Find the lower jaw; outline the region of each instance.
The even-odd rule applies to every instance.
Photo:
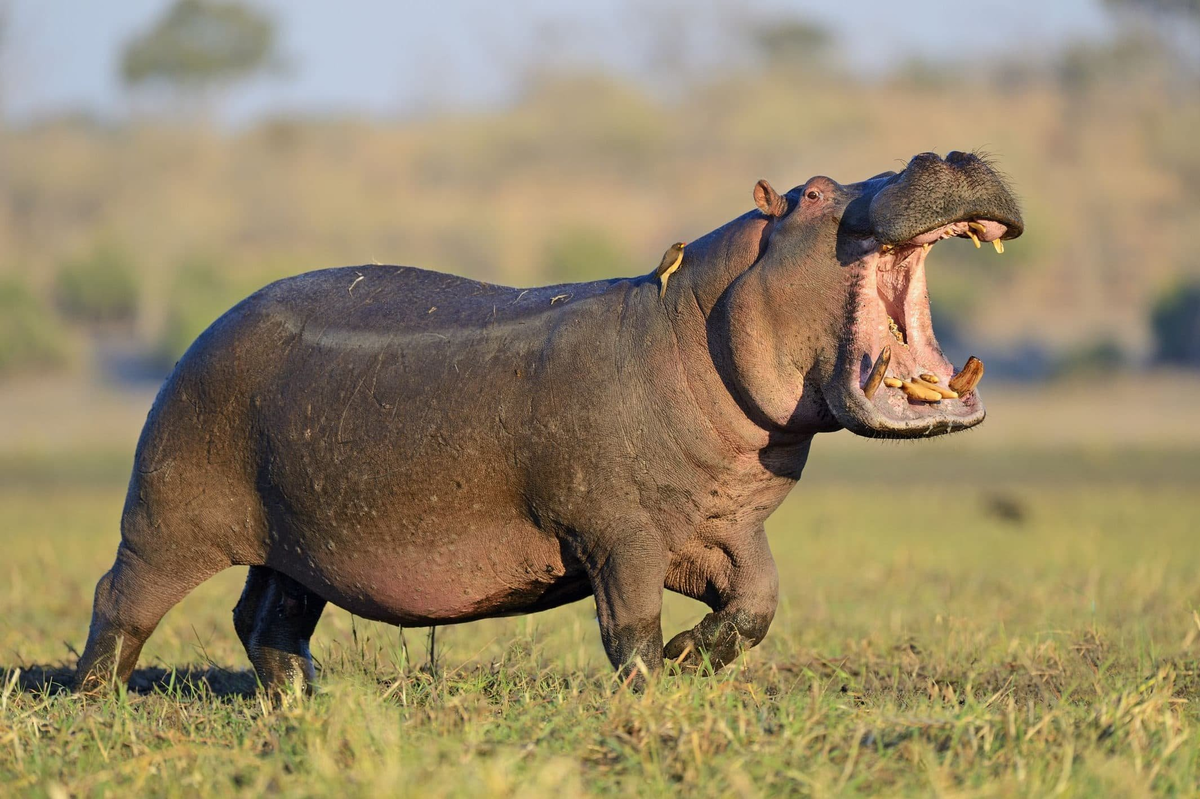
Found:
[[[940,357],[937,366],[923,372],[909,353],[903,352],[889,364],[887,383],[879,381],[869,397],[863,382],[870,383],[870,376],[860,378],[858,369],[841,381],[842,406],[839,421],[852,432],[872,438],[919,438],[956,432],[978,425],[987,414],[975,386],[958,396],[937,396],[941,394],[956,394],[948,389],[953,382],[953,367]]]
[[[858,353],[837,378],[833,393],[838,400],[829,404],[844,427],[861,436],[881,438],[919,438],[965,430],[982,422],[986,413],[976,386],[978,375],[972,380],[965,374],[958,374],[934,344],[907,346],[897,341],[887,344],[877,344],[875,351],[859,348]]]
[[[903,439],[927,437],[961,431],[976,426],[984,420],[986,411],[977,391],[973,391],[966,397],[953,400],[942,400],[936,403],[914,402],[898,391],[881,398],[877,396],[874,401],[868,401],[859,393],[859,403],[852,402],[837,416],[845,428],[858,435],[866,437]]]
[[[931,402],[910,399],[901,389],[895,389],[876,397],[874,402],[868,402],[869,409],[876,412],[866,419],[873,434],[885,436],[912,437],[942,434],[967,429],[982,422],[986,412],[977,391],[972,391],[964,397],[955,399],[949,398]]]

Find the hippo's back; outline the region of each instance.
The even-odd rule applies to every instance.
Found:
[[[631,279],[616,279],[584,283],[563,284],[523,289],[481,282],[463,277],[411,267],[370,265],[320,270],[286,278],[269,285],[244,302],[262,314],[284,320],[285,324],[323,325],[376,334],[439,332],[446,335],[510,324],[524,325],[539,317],[561,311],[569,305],[613,290]]]
[[[139,445],[139,461],[154,429],[207,426],[212,439],[218,430],[233,447],[244,443],[249,425],[269,430],[301,402],[308,413],[339,413],[343,422],[351,420],[351,406],[369,393],[379,408],[393,410],[406,403],[443,404],[477,395],[479,386],[494,386],[503,372],[529,374],[517,364],[540,355],[554,326],[567,314],[584,310],[579,303],[589,299],[592,313],[606,313],[605,294],[615,301],[637,278],[519,289],[411,267],[370,265],[319,270],[278,280],[239,302],[201,334],[182,357],[158,396]],[[345,423],[333,440],[345,442]]]

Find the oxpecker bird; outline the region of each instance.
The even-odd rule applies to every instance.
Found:
[[[665,296],[669,277],[678,269],[682,262],[686,242],[677,242],[668,248],[655,272],[660,281],[660,299]]]

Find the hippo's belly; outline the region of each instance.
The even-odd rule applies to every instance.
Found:
[[[385,530],[360,530],[357,535],[332,537],[319,532],[299,532],[279,538],[267,556],[267,565],[289,574],[325,599],[357,615],[389,623],[415,626],[461,622],[480,618],[530,612],[576,600],[591,594],[590,585],[582,570],[565,565],[557,541],[531,525],[508,524],[470,530],[447,529],[431,535],[411,530],[400,536]]]

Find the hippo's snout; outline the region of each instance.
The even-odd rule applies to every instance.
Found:
[[[989,230],[985,240],[1016,238],[1021,235],[1024,226],[1017,201],[1003,179],[986,159],[976,154],[953,151],[943,159],[934,153],[922,153],[912,158],[905,170],[883,181],[873,193],[865,192],[870,198],[865,221],[872,236],[882,243],[893,245],[916,240],[921,236],[956,222],[975,221]]]

